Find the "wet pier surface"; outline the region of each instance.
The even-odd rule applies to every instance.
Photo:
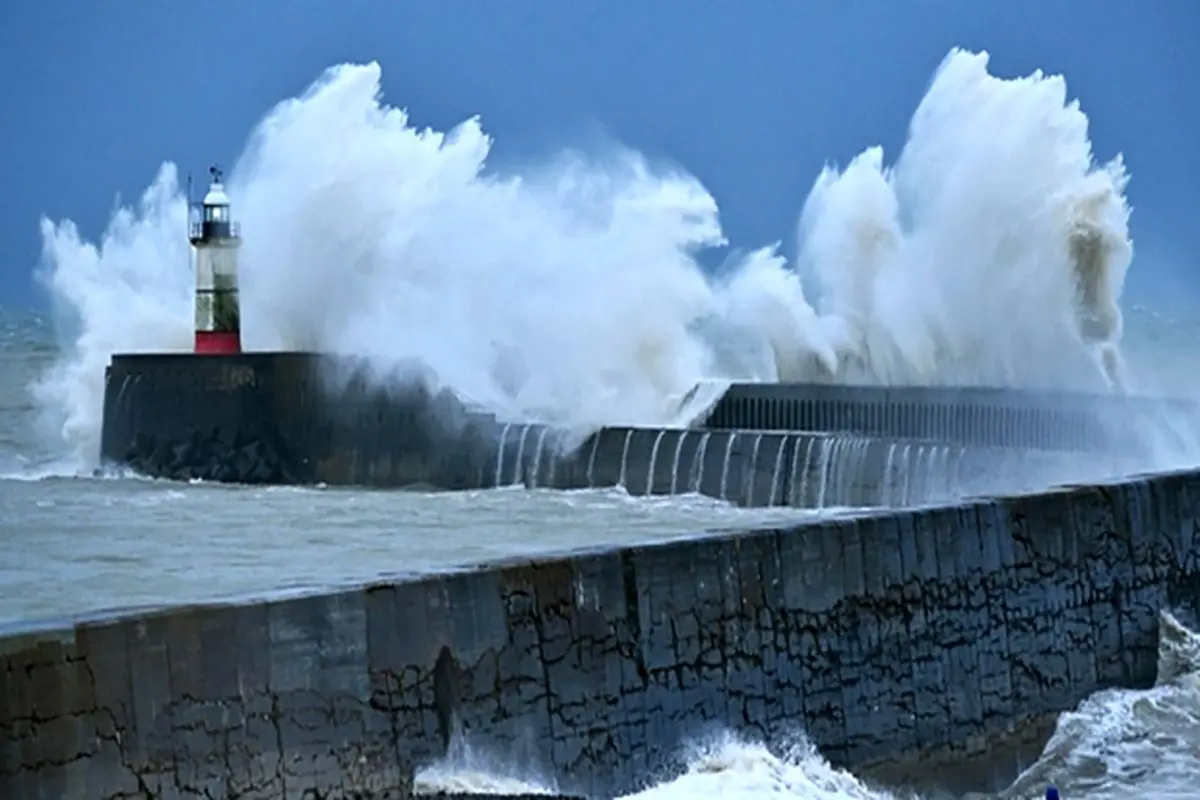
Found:
[[[602,546],[644,545],[705,536],[711,529],[788,525],[817,516],[812,512],[793,508],[743,509],[699,496],[636,498],[614,490],[564,492],[515,489],[454,492],[375,491],[335,488],[256,487],[141,480],[63,480],[0,483],[0,517],[14,522],[0,537],[0,625],[115,607],[187,604],[230,597],[318,590],[405,574],[423,574],[491,560]]]

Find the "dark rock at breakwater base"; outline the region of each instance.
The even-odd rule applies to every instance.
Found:
[[[1056,480],[1081,480],[1136,468],[1145,455],[1125,433],[1168,413],[1185,417],[1186,408],[1154,401],[1022,394],[995,390],[883,389],[860,387],[735,385],[697,412],[690,428],[605,428],[580,443],[578,435],[533,423],[506,423],[463,404],[449,391],[431,392],[419,380],[374,381],[360,363],[303,353],[256,353],[233,356],[117,355],[106,374],[102,458],[153,477],[251,483],[432,487],[457,490],[513,485],[562,489],[622,486],[635,495],[696,492],[748,506],[909,505],[989,491],[1018,491]]]

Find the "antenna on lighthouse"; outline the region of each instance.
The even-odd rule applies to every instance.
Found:
[[[237,224],[232,219],[230,202],[223,185],[221,168],[214,164],[210,169],[211,183],[200,205],[196,219],[189,219],[189,239],[195,253],[195,353],[200,354],[235,354],[241,352],[240,333],[240,312],[238,292],[238,250],[241,243]]]

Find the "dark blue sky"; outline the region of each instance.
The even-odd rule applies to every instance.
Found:
[[[479,113],[501,159],[528,158],[603,132],[643,152],[676,160],[701,179],[720,201],[726,228],[734,242],[748,247],[791,237],[803,198],[825,160],[846,161],[864,147],[879,142],[893,159],[933,70],[953,45],[991,51],[993,72],[1009,76],[1038,68],[1063,73],[1091,119],[1093,143],[1101,160],[1123,150],[1132,174],[1133,232],[1139,249],[1128,289],[1134,296],[1200,296],[1200,165],[1195,132],[1200,126],[1199,3],[1192,0],[959,2],[949,0],[826,2],[679,0],[523,0],[460,2],[449,0],[229,0],[204,3],[13,0],[0,4],[0,93],[5,108],[0,130],[0,239],[8,250],[0,260],[0,305],[43,305],[44,299],[30,277],[39,255],[38,215],[74,218],[90,238],[101,232],[117,196],[136,199],[165,159],[200,173],[213,159],[233,163],[254,123],[276,102],[305,88],[326,66],[345,61],[380,61],[388,102],[409,108],[417,123],[442,128]]]

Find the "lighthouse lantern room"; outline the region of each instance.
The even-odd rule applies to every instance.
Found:
[[[195,354],[235,354],[240,352],[240,316],[238,290],[238,252],[240,241],[238,226],[232,219],[229,199],[224,190],[221,170],[214,165],[209,171],[212,179],[207,193],[198,207],[194,205],[189,212],[189,238],[194,251],[196,283],[195,288]]]

